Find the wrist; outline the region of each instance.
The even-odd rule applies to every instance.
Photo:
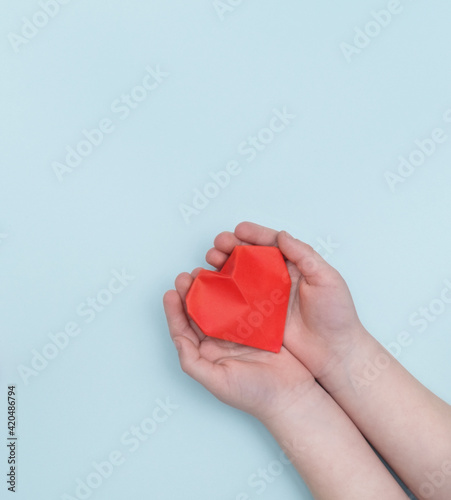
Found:
[[[272,435],[282,435],[295,424],[297,426],[303,426],[308,427],[321,425],[322,419],[317,417],[324,416],[325,407],[332,401],[329,395],[322,389],[320,385],[313,380],[312,384],[307,388],[303,387],[289,405],[277,408],[273,414],[269,417],[259,419]]]
[[[363,493],[372,498],[384,498],[392,500],[406,498],[402,490],[369,446],[356,426],[326,391],[316,384],[305,400],[299,401],[272,418],[262,422],[277,441],[286,457],[299,472],[315,498],[346,500],[350,498],[362,498]],[[323,479],[327,470],[327,482]]]
[[[364,385],[372,381],[376,376],[376,372],[386,368],[390,363],[390,356],[381,344],[361,325],[360,325],[353,334],[353,341],[348,348],[332,367],[323,373],[317,380],[334,398],[341,391],[351,389],[357,392],[360,385]]]
[[[334,461],[335,455],[355,446],[355,440],[357,435],[361,437],[354,425],[326,391],[318,383],[309,394],[308,398],[299,401],[270,419],[261,421],[276,440],[287,458],[298,470],[308,483],[308,476],[312,475],[312,469],[319,469],[324,466],[325,461],[330,460]]]

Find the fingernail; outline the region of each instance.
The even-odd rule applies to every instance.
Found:
[[[284,231],[285,235],[288,239],[293,240],[295,239],[291,234],[286,231]]]

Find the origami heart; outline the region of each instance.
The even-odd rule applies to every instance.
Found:
[[[194,280],[186,298],[188,313],[205,335],[274,352],[279,352],[282,344],[291,284],[291,280],[282,254],[277,247],[242,245],[235,248],[219,273],[202,269]]]

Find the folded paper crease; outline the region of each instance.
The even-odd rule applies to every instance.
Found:
[[[187,310],[189,315],[205,335],[279,353],[282,343],[291,284],[285,261],[279,249],[275,247],[244,245],[235,247],[220,272],[202,269],[194,281],[186,297]]]

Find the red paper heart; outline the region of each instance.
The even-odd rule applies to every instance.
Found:
[[[279,352],[282,344],[291,284],[291,280],[283,256],[278,248],[273,247],[243,245],[236,246],[221,270],[217,272],[202,269],[194,281],[186,297],[186,301],[188,313],[205,335],[230,341],[274,352]]]

